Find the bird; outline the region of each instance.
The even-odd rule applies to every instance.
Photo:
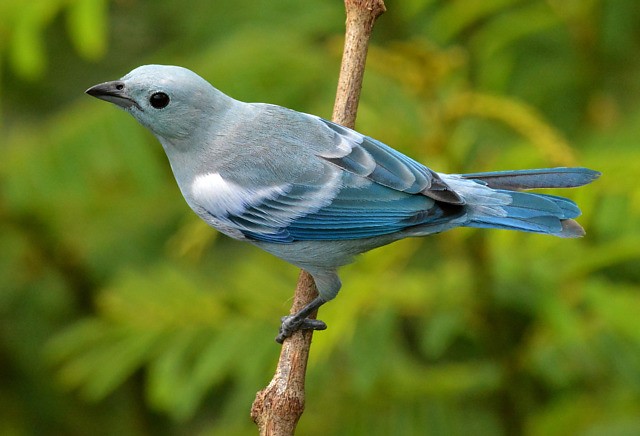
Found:
[[[250,243],[308,272],[316,284],[318,296],[296,313],[283,317],[276,341],[281,343],[299,329],[324,330],[326,323],[308,317],[337,294],[342,287],[337,269],[352,262],[357,255],[405,238],[426,236],[459,227],[505,229],[571,238],[583,236],[585,231],[574,219],[582,213],[577,205],[567,198],[540,193],[522,192],[530,189],[579,187],[600,177],[600,172],[581,167],[564,167],[455,174],[437,172],[373,138],[317,116],[266,103],[245,103],[229,97],[193,71],[179,66],[145,65],[136,68],[118,80],[96,84],[85,91],[89,95],[114,104],[130,114],[159,140],[167,156],[177,184],[187,204],[205,222],[227,236]]]

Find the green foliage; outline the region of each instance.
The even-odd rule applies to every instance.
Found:
[[[68,35],[73,46],[82,57],[93,60],[99,59],[105,53],[107,34],[107,0],[47,0],[17,1],[5,0],[0,6],[0,13],[4,20],[1,28],[4,37],[0,41],[0,56],[4,56],[8,52],[10,65],[16,73],[24,78],[34,80],[41,77],[46,73],[47,65],[46,31],[51,22],[62,12],[66,13]]]
[[[308,374],[306,411],[299,425],[299,434],[484,434],[491,435],[638,434],[640,430],[640,292],[640,189],[635,181],[640,171],[640,99],[637,25],[640,11],[634,0],[549,2],[541,0],[442,1],[415,0],[391,4],[375,27],[357,127],[439,170],[457,172],[579,164],[603,171],[603,179],[578,191],[562,191],[581,204],[587,237],[575,241],[498,231],[460,229],[424,239],[403,241],[367,254],[342,271],[344,291],[320,312],[330,329],[315,335]],[[3,434],[255,434],[248,412],[254,396],[269,380],[280,350],[273,341],[280,316],[289,310],[297,270],[254,248],[220,236],[197,219],[184,204],[157,141],[125,114],[81,95],[89,85],[122,75],[137,65],[151,62],[181,64],[196,70],[225,92],[243,100],[272,102],[329,117],[342,49],[343,2],[256,1],[194,1],[188,7],[172,2],[41,1],[0,3],[1,108],[3,115],[0,172],[0,414]]]

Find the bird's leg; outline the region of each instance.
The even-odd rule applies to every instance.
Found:
[[[303,329],[319,330],[323,330],[327,328],[326,324],[322,321],[308,318],[308,316],[319,308],[319,307],[327,301],[318,296],[308,304],[294,314],[285,316],[281,318],[282,323],[276,341],[281,344],[283,343],[285,339],[292,335],[295,331]]]

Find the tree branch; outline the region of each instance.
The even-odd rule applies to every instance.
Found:
[[[304,411],[305,397],[305,378],[307,363],[313,333],[312,329],[296,332],[284,342],[275,374],[268,386],[257,394],[251,410],[251,417],[258,427],[261,435],[293,435],[298,421]],[[376,18],[386,11],[383,0],[345,0],[346,16],[346,27],[345,42],[336,98],[332,117],[333,121],[350,128],[354,128],[369,40]],[[314,281],[307,272],[301,271],[297,285],[291,310],[293,314],[312,301],[318,294]]]
[[[332,116],[332,120],[337,123],[350,128],[354,128],[360,94],[364,72],[369,40],[375,21],[386,10],[383,0],[345,0],[346,16],[346,25],[345,42],[337,92]]]

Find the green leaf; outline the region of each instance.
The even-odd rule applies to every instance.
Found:
[[[108,25],[107,20],[107,8],[108,4],[107,0],[75,0],[69,6],[67,13],[67,22],[70,36],[73,43],[80,54],[90,60],[98,60],[103,56],[106,50]]]

